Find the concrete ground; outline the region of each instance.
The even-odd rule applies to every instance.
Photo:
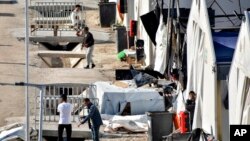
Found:
[[[116,78],[114,72],[115,68],[124,67],[128,66],[119,62],[116,58],[116,48],[115,43],[109,42],[111,43],[99,44],[95,45],[94,56],[94,60],[97,65],[95,69],[87,70],[83,69],[87,60],[83,60],[76,68],[51,68],[41,67],[43,63],[41,59],[36,55],[39,49],[37,45],[29,45],[29,81],[32,83],[42,84],[51,83],[91,83],[97,81],[112,81]],[[0,4],[0,70],[0,83],[13,83],[23,81],[25,80],[25,45],[23,41],[18,41],[17,38],[18,35],[24,36],[24,25],[25,21],[24,14],[24,0],[18,0],[17,3],[8,3]],[[19,122],[23,120],[25,105],[25,92],[23,87],[9,86],[0,86],[0,126],[15,122]],[[87,11],[87,25],[92,29],[102,32],[109,32],[114,38],[114,32],[109,28],[100,28],[98,20],[99,16],[98,10]],[[115,141],[122,140],[139,141],[146,140],[146,133],[140,134],[116,134],[115,138],[104,137],[100,140],[107,141]],[[31,113],[34,106],[34,95],[30,89]],[[95,4],[97,3],[92,1],[89,3],[93,9],[98,8]]]
[[[30,45],[29,48],[30,53],[29,60],[29,81],[32,83],[36,83],[40,84],[47,83],[90,83],[94,82],[98,80],[102,80],[106,81],[115,79],[114,78],[113,68],[104,70],[103,71],[102,67],[108,65],[112,62],[116,61],[114,52],[115,44],[111,43],[112,44],[96,45],[94,53],[94,60],[96,61],[97,67],[92,70],[84,70],[83,67],[86,60],[83,61],[82,66],[79,65],[77,69],[65,68],[40,68],[42,61],[37,55],[38,46],[34,45]],[[18,41],[14,35],[17,35],[16,32],[20,33],[17,29],[22,29],[24,26],[24,0],[19,0],[17,4],[0,4],[0,33],[0,50],[1,48],[0,57],[0,83],[2,82],[13,83],[23,81],[25,80],[24,76],[25,72],[25,45],[23,41]],[[4,119],[7,117],[20,116],[24,116],[24,109],[25,105],[24,100],[24,88],[20,87],[6,86],[0,86],[1,89],[0,94],[0,106],[5,108],[0,108],[0,126],[4,125],[5,123]]]

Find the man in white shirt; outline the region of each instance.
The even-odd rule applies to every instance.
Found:
[[[62,96],[61,94],[61,103],[59,104],[57,109],[60,115],[59,117],[58,134],[58,141],[63,141],[63,136],[62,138],[63,134],[64,128],[66,129],[67,139],[67,141],[71,141],[72,126],[71,125],[71,114],[73,110],[73,106],[69,103],[67,101],[67,95],[63,94]]]
[[[73,25],[75,30],[78,31],[79,31],[80,27],[84,26],[83,25],[83,22],[81,20],[81,6],[79,5],[75,5],[75,9],[73,11],[70,16],[72,22],[72,26]]]

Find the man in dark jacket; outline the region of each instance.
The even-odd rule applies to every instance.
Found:
[[[82,50],[84,46],[85,47],[87,48],[86,54],[87,60],[87,66],[83,68],[86,68],[84,69],[94,68],[95,66],[95,65],[92,59],[94,47],[94,40],[93,36],[91,32],[89,32],[89,28],[88,27],[84,27],[83,33],[81,30],[81,32],[77,32],[77,36],[84,36],[84,40],[82,44],[82,48],[81,48]],[[91,63],[91,67],[90,65]]]
[[[88,109],[88,114],[84,119],[78,126],[79,128],[81,124],[83,124],[88,121],[89,127],[90,128],[92,133],[92,137],[93,141],[99,141],[99,131],[100,127],[103,123],[101,117],[101,116],[97,107],[93,104],[92,104],[88,98],[85,98],[83,101],[84,107],[85,105]]]
[[[196,94],[194,91],[190,91],[189,94],[188,100],[187,98],[185,105],[186,109],[186,112],[187,110],[190,114],[190,122],[191,128],[192,130],[193,119],[195,108]]]

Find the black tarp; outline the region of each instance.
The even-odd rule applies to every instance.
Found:
[[[154,45],[156,45],[156,34],[159,24],[159,19],[155,12],[156,11],[152,11],[148,13],[144,15],[143,15],[140,17],[143,25],[144,25],[144,27]]]

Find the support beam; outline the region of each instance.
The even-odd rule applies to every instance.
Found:
[[[86,54],[85,54],[82,52],[78,53],[67,51],[39,51],[38,54],[38,56],[43,57],[56,57],[71,58],[86,58]]]
[[[82,43],[84,38],[84,37],[68,36],[53,36],[55,37],[51,36],[44,36],[46,37],[42,36],[44,37],[31,37],[30,38],[29,37],[30,41],[37,42],[58,42],[56,43],[63,42],[69,42]]]

